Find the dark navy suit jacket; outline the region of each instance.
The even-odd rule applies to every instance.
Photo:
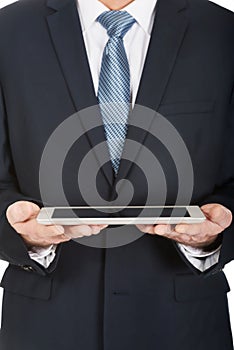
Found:
[[[59,246],[55,260],[47,270],[31,259],[23,240],[8,224],[5,213],[8,206],[18,200],[28,200],[42,205],[39,183],[39,169],[42,152],[49,137],[59,124],[78,110],[97,104],[85,50],[75,0],[22,0],[0,10],[0,237],[0,258],[11,263],[2,280],[4,292],[2,329],[0,335],[1,350],[65,350],[141,350],[177,350],[232,350],[232,343],[226,294],[229,289],[222,267],[234,258],[234,230],[233,225],[224,232],[222,248],[219,262],[205,273],[201,273],[191,266],[172,241],[156,236],[144,235],[130,244],[110,249],[89,247],[72,241]],[[232,13],[205,0],[159,0],[153,32],[136,103],[159,111],[175,126],[183,138],[190,153],[194,168],[194,187],[192,204],[220,203],[234,211],[234,136],[234,116],[233,112],[234,96],[234,17]],[[66,190],[72,204],[85,204],[78,189],[74,191],[74,184],[77,168],[84,155],[94,146],[104,140],[103,128],[80,139],[77,146],[80,151],[68,157],[64,180]],[[171,204],[175,198],[175,181],[173,164],[169,162],[157,142],[147,133],[131,129],[128,134],[160,157],[167,166],[168,195],[167,202]],[[143,204],[147,189],[142,175],[137,166],[122,161],[118,179],[127,178],[134,186],[134,196],[131,204]],[[110,162],[98,176],[98,187],[102,196],[108,201],[113,190],[114,180]],[[101,234],[108,236],[108,229]]]

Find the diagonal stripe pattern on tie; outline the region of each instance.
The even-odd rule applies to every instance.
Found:
[[[104,50],[99,80],[98,99],[102,116],[110,157],[115,174],[117,174],[127,132],[127,124],[130,106],[130,74],[129,65],[124,45],[123,39],[125,35],[135,22],[135,20],[127,11],[106,11],[99,16],[97,20],[107,31],[109,38]]]

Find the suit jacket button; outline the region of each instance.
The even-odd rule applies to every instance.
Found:
[[[34,270],[33,267],[29,266],[22,266],[23,270],[24,270],[28,272],[32,272]]]

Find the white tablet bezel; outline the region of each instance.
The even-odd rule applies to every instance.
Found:
[[[122,217],[90,218],[53,218],[53,213],[55,209],[70,209],[68,210],[77,209],[83,210],[88,209],[115,209],[124,209],[125,207],[118,206],[110,207],[97,206],[89,207],[79,206],[81,207],[45,207],[41,209],[39,214],[37,218],[38,223],[45,225],[50,225],[54,224],[59,225],[78,225],[82,224],[93,225],[99,224],[116,225],[125,225],[148,224],[173,224],[184,223],[188,224],[201,223],[205,221],[206,217],[198,206],[163,206],[165,207],[157,206],[149,206],[145,207],[137,206],[128,206],[128,208],[137,208],[135,209],[144,208],[154,209],[163,208],[186,208],[190,216],[191,217],[167,217],[169,218],[161,217],[156,218],[144,217],[140,216],[135,218]]]

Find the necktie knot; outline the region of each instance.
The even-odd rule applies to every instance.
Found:
[[[104,11],[97,19],[97,21],[106,29],[108,34],[110,38],[112,37],[116,37],[123,38],[128,31],[136,21],[128,12],[124,11]]]

